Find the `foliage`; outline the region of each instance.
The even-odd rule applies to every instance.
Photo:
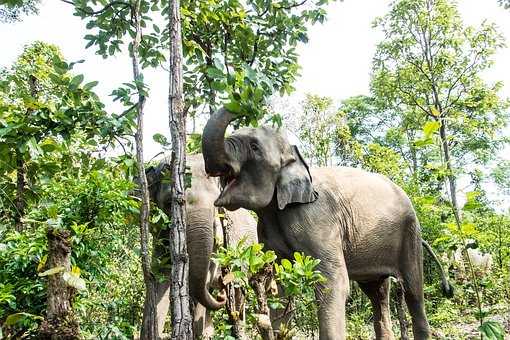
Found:
[[[142,286],[136,248],[129,247],[125,244],[136,244],[137,238],[136,219],[137,203],[126,196],[133,184],[117,177],[115,166],[78,174],[65,174],[48,182],[39,193],[42,200],[30,207],[27,220],[31,224],[25,234],[6,229],[2,230],[3,245],[2,250],[0,276],[2,283],[0,306],[0,315],[7,316],[19,312],[28,313],[38,316],[44,313],[46,302],[44,273],[46,254],[46,238],[45,234],[47,225],[72,230],[72,259],[73,269],[70,275],[83,278],[86,283],[86,289],[80,291],[74,306],[84,333],[94,337],[102,337],[112,332],[129,336],[134,332],[141,309]],[[19,329],[29,330],[38,319],[25,318],[16,324]]]
[[[407,0],[396,2],[388,15],[375,21],[374,25],[383,30],[386,38],[378,45],[374,61],[371,88],[374,95],[381,99],[383,109],[393,111],[397,125],[402,122],[410,128],[415,129],[440,123],[455,140],[451,142],[450,150],[458,171],[470,163],[486,164],[506,141],[498,133],[506,124],[508,118],[506,102],[498,97],[498,92],[501,87],[501,83],[487,84],[480,78],[480,73],[492,66],[492,58],[496,50],[504,45],[502,37],[493,24],[483,23],[479,29],[463,26],[455,5],[445,0]],[[439,130],[435,129],[424,133],[425,141]],[[435,144],[430,139],[424,143]]]
[[[39,10],[38,7],[41,0],[2,0],[0,3],[0,23],[9,23],[19,21],[21,21],[23,16],[26,15],[38,14]]]
[[[333,104],[331,98],[307,94],[302,106],[303,110],[300,114],[295,117],[298,123],[296,130],[302,142],[304,156],[310,160],[311,165],[314,164],[320,166],[324,166],[331,165],[334,148],[334,142],[338,133],[338,129],[342,127],[342,116],[332,108]]]
[[[283,258],[280,263],[276,263],[276,254],[272,251],[263,251],[263,245],[258,243],[246,246],[242,239],[235,247],[220,247],[213,260],[223,268],[227,269],[236,287],[241,287],[246,293],[248,312],[247,320],[251,323],[250,328],[255,323],[254,306],[257,302],[250,285],[249,278],[263,270],[267,265],[274,266],[276,282],[281,285],[285,293],[283,297],[272,296],[267,299],[271,309],[280,309],[280,313],[291,315],[286,324],[282,328],[286,332],[291,333],[298,330],[310,335],[316,331],[318,326],[316,314],[317,310],[315,295],[315,290],[320,289],[320,285],[325,282],[325,278],[317,269],[320,261],[298,252],[294,253],[294,258],[292,262]],[[220,314],[215,315],[215,328],[217,333],[227,336],[230,334],[230,326],[223,324],[229,319]]]
[[[264,113],[265,99],[275,92],[290,93],[295,89],[291,86],[298,74],[296,46],[300,42],[307,43],[308,23],[324,22],[326,15],[325,6],[330,0],[317,0],[310,3],[285,0],[274,2],[255,0],[246,2],[219,0],[181,1],[181,8],[183,37],[184,69],[184,90],[188,109],[193,116],[205,105],[210,107],[210,113],[221,103],[227,103],[229,109],[244,116],[246,123],[256,124]],[[130,3],[114,2],[103,7],[97,7],[97,2],[85,0],[74,0],[75,14],[87,21],[87,28],[91,30],[85,37],[87,47],[94,46],[100,55],[106,58],[120,52],[127,35],[134,37],[135,32],[130,20]],[[143,67],[157,67],[166,60],[164,49],[168,43],[168,30],[155,18],[168,15],[168,1],[141,1],[143,39],[140,46],[141,63]]]
[[[2,159],[0,166],[1,179],[0,183],[3,193],[2,216],[7,217],[13,214],[16,208],[13,204],[16,186],[15,181],[16,175],[23,171],[25,178],[31,185],[25,188],[23,200],[36,199],[39,182],[50,178],[58,172],[75,166],[77,160],[87,163],[89,155],[98,149],[98,145],[108,143],[115,135],[124,133],[130,129],[130,123],[107,114],[104,110],[104,106],[92,89],[98,82],[83,82],[84,75],[74,75],[70,72],[74,64],[65,62],[57,47],[40,42],[36,42],[25,48],[24,52],[10,69],[3,70],[0,74],[0,152]]]

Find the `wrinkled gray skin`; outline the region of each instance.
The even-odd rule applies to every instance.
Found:
[[[191,187],[186,192],[187,234],[187,243],[190,265],[189,273],[190,291],[193,298],[201,304],[195,308],[194,325],[194,333],[198,336],[204,333],[205,321],[209,317],[205,315],[205,308],[213,310],[221,308],[225,302],[212,296],[209,291],[210,286],[217,277],[216,267],[210,259],[213,250],[215,233],[217,238],[222,239],[222,231],[220,222],[216,215],[215,208],[213,204],[220,192],[218,182],[216,178],[206,176],[204,169],[203,155],[187,155],[187,164],[190,168],[192,175]],[[166,158],[155,168],[151,167],[146,170],[151,200],[157,204],[159,208],[168,213],[170,208],[171,187],[168,180],[162,180],[162,176],[169,179],[170,159]],[[234,212],[228,212],[234,227],[232,238],[234,242],[238,242],[241,238],[245,237],[248,243],[257,242],[256,221],[247,210],[241,209]],[[158,321],[160,332],[162,332],[165,318],[168,312],[170,280],[158,283]],[[164,253],[168,254],[168,243],[164,241],[166,235],[161,235],[162,243],[155,245],[153,254],[156,258]],[[169,279],[170,267],[164,271],[160,269],[161,274],[166,275]]]
[[[280,258],[291,258],[294,251],[301,251],[321,260],[319,268],[327,279],[324,289],[318,290],[317,295],[320,300],[319,317],[320,339],[345,339],[345,304],[349,288],[349,280],[358,281],[362,289],[370,298],[374,312],[374,325],[378,339],[393,339],[389,310],[389,275],[402,281],[407,305],[412,318],[414,339],[426,339],[431,336],[424,308],[422,257],[420,229],[415,212],[407,195],[397,186],[383,176],[358,169],[345,167],[309,169],[296,147],[290,145],[283,135],[270,128],[243,128],[232,133],[228,138],[224,137],[226,128],[234,117],[227,111],[222,109],[211,116],[204,130],[202,144],[206,172],[212,176],[220,176],[224,188],[214,204],[230,210],[243,208],[255,211],[258,216],[258,240],[275,251]]]

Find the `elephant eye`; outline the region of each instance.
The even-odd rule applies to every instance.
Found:
[[[260,151],[259,145],[257,143],[253,142],[251,142],[250,145],[251,150],[257,153],[261,152]]]

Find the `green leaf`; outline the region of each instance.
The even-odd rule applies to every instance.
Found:
[[[21,320],[26,318],[30,318],[38,320],[44,319],[40,316],[24,312],[20,312],[18,313],[10,314],[6,319],[3,325],[4,326],[12,326],[14,325]]]
[[[423,128],[423,133],[424,131],[425,138],[428,138],[435,132],[440,128],[440,122],[438,121],[429,121],[427,122],[426,122]]]
[[[153,140],[159,144],[163,146],[168,146],[170,144],[165,136],[159,133],[157,133],[153,135]]]
[[[39,277],[42,277],[56,274],[61,272],[65,270],[65,267],[61,266],[59,266],[47,270],[43,272],[38,274]]]
[[[211,66],[212,67],[208,67],[206,71],[207,75],[214,79],[220,79],[224,77],[224,75],[222,71],[215,67]]]
[[[84,79],[84,76],[81,74],[74,76],[70,82],[69,86],[71,89],[75,89],[81,84]]]
[[[226,104],[225,103],[225,108],[229,111],[233,113],[240,113],[241,111],[241,106],[239,102],[237,101],[232,101]]]
[[[82,87],[86,90],[89,90],[96,86],[98,83],[98,81],[93,81],[91,82],[87,83]]]
[[[492,340],[504,340],[505,332],[503,327],[499,322],[490,320],[486,321],[478,328],[482,335],[483,339]]]
[[[292,265],[290,261],[287,259],[283,259],[281,262],[281,264],[284,268],[285,270],[290,271],[292,269]]]
[[[37,142],[34,137],[31,137],[26,143],[29,149],[29,152],[32,158],[36,158],[43,153],[42,149],[39,146]]]

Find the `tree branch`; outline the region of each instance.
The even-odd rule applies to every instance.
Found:
[[[121,9],[130,8],[132,11],[133,9],[131,5],[132,4],[122,1],[113,1],[105,6],[101,9],[96,11],[89,11],[83,8],[76,6],[76,5],[73,1],[69,0],[59,0],[65,3],[73,5],[79,11],[85,14],[93,16],[102,14],[102,13],[111,8],[117,5],[123,5]]]

